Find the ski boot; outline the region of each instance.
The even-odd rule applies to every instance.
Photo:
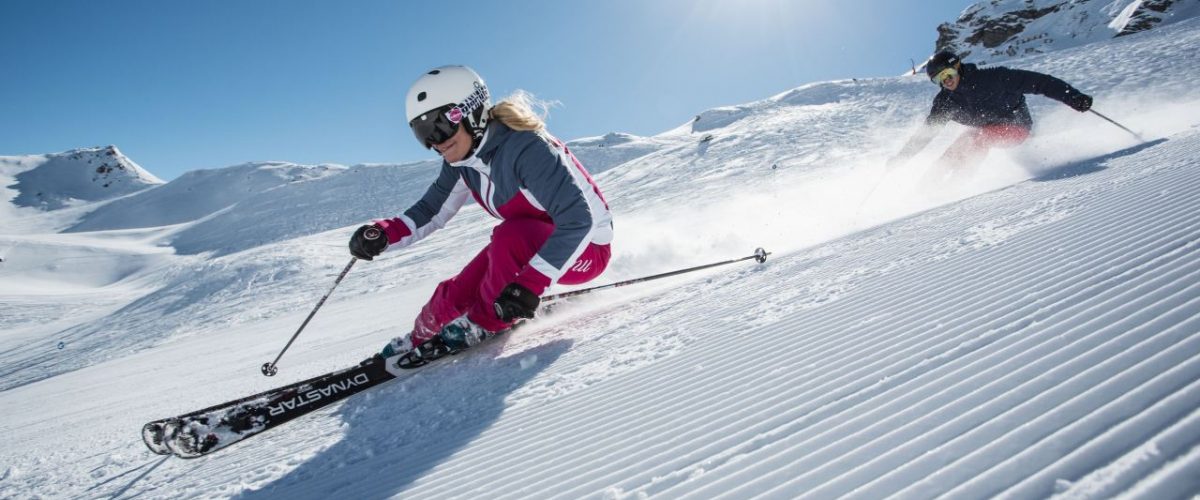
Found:
[[[444,326],[437,337],[454,353],[467,349],[476,345],[491,336],[491,333],[485,330],[470,320],[465,315],[457,318]]]
[[[464,315],[444,326],[438,334],[419,346],[412,347],[411,333],[395,339],[387,345],[381,353],[383,357],[387,358],[398,354],[402,354],[395,364],[401,369],[410,369],[419,367],[444,356],[455,354],[474,346],[493,335],[471,321]]]
[[[412,334],[411,332],[392,339],[383,349],[379,354],[386,359],[399,354],[407,353],[415,349],[411,339]]]
[[[424,365],[432,361],[457,352],[452,350],[443,343],[440,338],[435,336],[428,341],[401,356],[396,362],[396,366],[402,369],[413,369]]]
[[[399,356],[394,366],[404,369],[413,369],[424,365],[434,360],[453,353],[451,349],[442,342],[439,336],[435,336],[419,346],[413,346],[410,333],[394,339],[386,345],[379,355],[386,359]]]

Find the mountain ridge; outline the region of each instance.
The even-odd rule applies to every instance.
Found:
[[[963,11],[957,20],[939,25],[935,51],[949,50],[980,63],[993,63],[1024,56],[1045,53],[1145,31],[1161,26],[1200,16],[1200,7],[1194,2],[1170,0],[991,0],[974,4]]]

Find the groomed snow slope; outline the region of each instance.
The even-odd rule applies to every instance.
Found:
[[[197,373],[167,362],[203,339],[113,366],[100,365],[0,393],[6,409],[3,496],[82,496],[366,498],[398,494],[407,497],[712,497],[885,496],[970,498],[1000,494],[1019,498],[1130,493],[1142,498],[1174,498],[1200,491],[1200,274],[1200,212],[1199,130],[1058,169],[1041,178],[769,261],[629,297],[576,303],[513,335],[212,457],[192,462],[150,456],[136,442],[138,419],[150,408],[184,410],[230,391],[205,387],[205,382],[243,380],[268,349],[215,353],[223,364]],[[42,444],[36,456],[12,454]],[[36,393],[53,399],[29,405]]]
[[[603,282],[748,254],[759,244],[777,252],[768,261],[594,294],[559,308],[513,334],[214,455],[191,462],[152,455],[141,445],[138,430],[146,422],[355,363],[408,324],[437,281],[455,271],[482,242],[491,223],[476,209],[417,247],[358,266],[282,361],[279,377],[265,379],[256,368],[277,353],[346,261],[348,226],[223,254],[171,255],[158,245],[191,226],[63,234],[4,234],[0,246],[21,251],[0,270],[9,283],[58,283],[43,296],[0,287],[0,303],[23,315],[1,317],[4,364],[35,362],[20,373],[1,374],[0,497],[7,498],[446,498],[711,498],[776,497],[1086,497],[1187,498],[1200,487],[1200,258],[1198,89],[1200,23],[1189,22],[1025,62],[1101,90],[1098,106],[1154,139],[1142,145],[1101,120],[1034,101],[1040,135],[1027,149],[990,159],[977,179],[956,189],[916,191],[908,182],[926,167],[922,160],[886,174],[877,167],[933,95],[930,84],[900,78],[814,84],[759,103],[702,113],[701,120],[655,139],[661,150],[630,148],[636,157],[598,176],[618,216],[617,255]],[[101,269],[80,285],[36,264],[43,248],[83,259]],[[279,221],[236,206],[240,229]],[[110,297],[75,319],[68,312],[84,298]],[[73,336],[58,350],[45,334],[61,331]]]

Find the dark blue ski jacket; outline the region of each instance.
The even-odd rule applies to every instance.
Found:
[[[499,219],[530,218],[555,224],[554,230],[515,281],[538,294],[555,283],[590,245],[610,245],[613,238],[613,217],[597,184],[583,166],[562,142],[545,132],[514,131],[498,120],[492,120],[475,155],[453,164],[443,161],[440,174],[422,197],[399,217],[374,221],[387,233],[391,249],[407,247],[443,227],[472,196],[489,214]]]
[[[961,64],[959,71],[961,80],[954,92],[943,88],[934,100],[931,112],[926,121],[927,125],[941,125],[951,120],[972,127],[981,127],[993,125],[1017,125],[1028,129],[1032,127],[1032,120],[1024,94],[1039,94],[1069,105],[1069,100],[1081,92],[1058,78],[1037,72],[999,67],[979,68],[974,64]]]

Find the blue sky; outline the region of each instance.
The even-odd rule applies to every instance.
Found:
[[[404,123],[403,99],[408,86],[427,69],[444,64],[468,64],[482,74],[497,97],[521,88],[560,104],[550,112],[550,132],[566,140],[618,131],[650,136],[678,126],[706,109],[758,100],[813,81],[897,75],[932,52],[938,23],[954,20],[973,1],[787,0],[653,0],[458,2],[369,1],[80,1],[4,0],[0,12],[0,155],[38,154],[113,143],[139,164],[168,181],[189,170],[224,167],[249,161],[280,160],[302,163],[397,163],[432,158],[412,137]]]

